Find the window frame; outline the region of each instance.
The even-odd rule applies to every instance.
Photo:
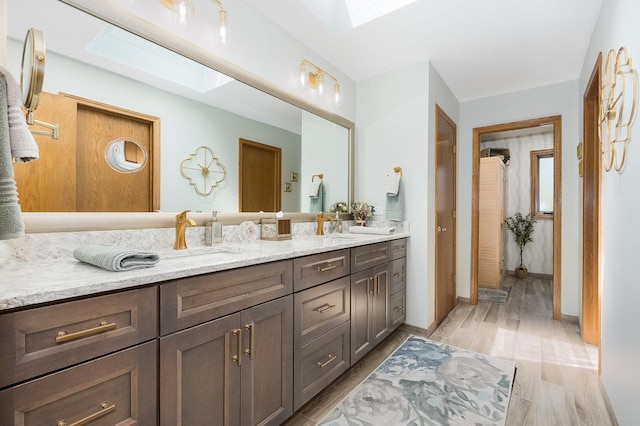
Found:
[[[539,163],[540,159],[549,158],[554,158],[554,149],[545,149],[543,150],[530,151],[530,155],[531,197],[531,217],[535,219],[554,219],[554,212],[542,212],[539,208]],[[555,178],[553,182],[554,187],[553,189],[555,194]]]

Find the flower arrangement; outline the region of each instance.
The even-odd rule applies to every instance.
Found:
[[[330,210],[332,212],[343,213],[347,213],[349,210],[347,203],[343,201],[339,201],[331,205]]]
[[[374,206],[368,204],[362,201],[358,201],[351,204],[351,210],[354,215],[357,225],[364,226],[367,218],[373,216],[374,212]]]

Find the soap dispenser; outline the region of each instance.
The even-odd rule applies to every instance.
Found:
[[[218,243],[222,243],[223,239],[222,230],[222,222],[217,221],[217,214],[218,212],[214,210],[212,213],[212,220],[206,223],[205,228],[205,245],[213,245]]]

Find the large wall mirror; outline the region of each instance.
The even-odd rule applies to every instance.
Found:
[[[150,194],[149,208],[134,211],[174,212],[189,209],[195,212],[215,210],[230,214],[239,212],[239,140],[243,139],[280,148],[282,152],[281,167],[281,210],[293,213],[309,211],[309,190],[313,174],[324,173],[327,210],[334,201],[351,201],[353,189],[353,123],[322,109],[220,59],[151,22],[106,1],[10,0],[7,4],[7,68],[19,77],[23,38],[29,28],[38,28],[45,36],[47,53],[43,91],[49,94],[77,100],[85,107],[89,103],[131,112],[136,119],[149,117],[150,123],[157,119],[157,127],[150,126],[152,146],[145,168],[153,168],[148,179],[155,180],[156,195]],[[198,195],[180,173],[180,163],[200,146],[209,146],[227,168],[227,178],[208,196]],[[73,168],[73,152],[65,152],[61,142],[38,135],[38,145],[61,150],[63,155]],[[35,116],[48,114],[46,101],[43,97]],[[95,136],[85,137],[76,140],[79,147]],[[91,211],[69,207],[63,211]],[[52,182],[60,178],[56,171],[50,178]],[[22,200],[31,196],[26,192],[20,192]],[[102,120],[91,125],[100,130]],[[102,187],[118,186],[105,181]],[[47,192],[56,194],[56,190],[49,187]],[[298,182],[290,182],[295,173]],[[127,212],[125,206],[115,212]],[[155,6],[162,8],[160,2],[153,2]]]

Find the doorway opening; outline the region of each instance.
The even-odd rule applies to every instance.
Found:
[[[553,236],[552,273],[553,301],[552,314],[554,320],[560,320],[561,316],[560,304],[561,296],[561,261],[560,257],[561,249],[561,116],[556,116],[547,117],[482,127],[473,129],[473,170],[472,193],[472,244],[471,267],[470,300],[471,304],[478,304],[479,272],[480,200],[479,201],[480,187],[481,145],[483,136],[496,133],[519,131],[527,129],[551,127],[553,136],[553,151],[554,155],[553,168],[553,219],[552,232]],[[528,200],[528,193],[521,196]],[[524,213],[530,212],[528,208]]]

